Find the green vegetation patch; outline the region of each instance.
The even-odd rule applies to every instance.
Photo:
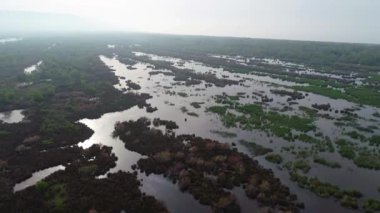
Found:
[[[0,88],[0,106],[4,106],[8,104],[13,102],[17,97],[18,95],[16,89],[10,88]]]
[[[46,99],[53,96],[55,93],[55,87],[53,84],[49,83],[43,83],[41,84],[33,85],[30,91],[29,92],[29,96],[33,101],[38,102],[42,102]]]
[[[262,107],[262,106],[255,104],[247,104],[239,107],[239,111],[243,113],[252,115],[259,116],[263,113],[264,113]]]
[[[338,144],[339,148],[339,150],[338,151],[341,156],[350,159],[354,159],[356,156],[356,152],[355,152],[353,144],[351,142],[341,139],[337,141],[336,144]]]
[[[188,94],[184,92],[177,92],[178,95],[182,97],[188,97]]]
[[[237,134],[233,132],[222,131],[216,130],[210,130],[211,133],[219,135],[226,138],[232,138],[237,137]]]
[[[38,191],[43,192],[49,187],[49,183],[47,181],[41,180],[42,181],[38,181],[35,186]]]
[[[61,183],[63,184],[56,184],[50,187],[47,194],[48,194],[49,199],[50,198],[48,202],[53,207],[54,211],[61,211],[65,210],[65,202],[67,201],[68,195],[65,186],[65,184]]]
[[[360,140],[360,141],[364,141],[366,138],[365,136],[361,134],[356,131],[351,131],[349,132],[348,132],[343,133],[349,136],[353,139]]]
[[[310,117],[314,117],[318,114],[318,110],[310,108],[303,106],[299,106],[299,109],[304,112]]]
[[[369,199],[365,201],[363,205],[363,209],[367,212],[376,212],[380,211],[380,201],[378,200],[373,199]]]
[[[339,148],[339,154],[343,157],[347,158],[351,160],[358,166],[364,168],[380,170],[380,156],[378,152],[375,151],[377,150],[370,149],[366,147],[358,147],[354,144],[351,142],[341,139],[336,142]]]
[[[370,145],[374,145],[379,146],[380,144],[380,135],[375,135],[377,136],[372,136],[369,140]]]
[[[89,176],[93,174],[98,170],[98,166],[95,164],[91,164],[89,165],[83,166],[78,169],[79,174],[81,174],[83,176]]]
[[[40,180],[35,186],[35,188],[42,194],[43,194],[44,198],[52,209],[56,212],[62,212],[65,208],[65,202],[67,201],[68,195],[64,183],[60,183],[52,184],[44,180]]]
[[[235,103],[238,103],[239,99],[240,101],[240,96],[229,96],[225,94],[221,95],[218,95],[214,96],[214,98],[216,102],[217,103],[222,104],[226,104],[231,105]]]
[[[201,105],[205,103],[203,102],[192,102],[189,104],[195,108],[201,108]]]
[[[361,153],[358,157],[354,159],[354,162],[357,166],[370,169],[374,169],[379,170],[380,168],[380,156],[378,155],[374,155],[370,153]]]
[[[49,139],[45,140],[41,141],[41,142],[43,145],[47,145],[54,144],[54,141],[52,139]]]
[[[345,91],[346,92],[342,92],[333,88],[320,85],[311,85],[307,86],[294,86],[291,88],[298,90],[315,93],[335,99],[344,99],[352,102],[369,105],[377,107],[380,107],[380,93],[376,89],[369,87],[356,87],[348,85],[342,85]]]
[[[348,208],[357,209],[359,205],[358,204],[358,199],[362,197],[362,193],[356,190],[342,190],[337,186],[326,182],[322,182],[316,177],[308,178],[310,177],[299,175],[297,172],[293,171],[290,174],[291,180],[298,183],[301,188],[304,188],[309,190],[318,196],[324,198],[334,197],[340,200],[341,206]]]
[[[300,170],[304,173],[308,173],[311,168],[311,167],[307,161],[305,160],[297,160],[293,162],[293,166],[292,164],[294,170]]]
[[[283,115],[272,111],[268,113],[268,120],[275,124],[275,125],[288,126],[289,128],[298,130],[302,132],[307,132],[314,129],[315,127],[316,126],[312,125],[313,121],[312,119],[306,118],[302,118],[298,116],[293,116]]]
[[[187,115],[194,117],[199,117],[199,115],[197,113],[193,112],[187,112]]]
[[[325,152],[327,151],[332,153],[335,152],[335,148],[333,144],[329,138],[326,138],[322,140],[320,140],[306,134],[303,133],[295,137],[295,139],[297,139],[303,142],[309,143],[314,145],[315,149],[316,149],[320,152]]]
[[[294,140],[293,130],[303,132],[307,132],[315,129],[313,122],[315,121],[311,118],[305,118],[297,116],[284,115],[274,111],[265,111],[261,105],[255,104],[247,104],[241,105],[238,103],[234,103],[233,105],[213,106],[208,108],[208,111],[221,115],[221,119],[226,127],[234,127],[238,126],[246,130],[259,129],[264,131],[271,132],[276,136],[284,138],[288,140]],[[231,112],[227,112],[228,109],[232,109],[237,111],[238,113],[242,113],[242,115],[237,115]]]
[[[269,154],[265,156],[265,159],[270,162],[272,163],[279,164],[283,162],[283,159],[281,155],[277,154]]]
[[[252,155],[257,156],[264,155],[270,152],[273,152],[273,150],[269,148],[267,148],[263,146],[253,142],[249,142],[244,140],[240,140],[239,143],[246,147],[252,154]]]
[[[315,157],[314,159],[314,163],[316,163],[332,168],[341,168],[341,165],[337,162],[335,162],[329,161],[323,158],[319,157]]]
[[[45,115],[40,128],[40,131],[46,134],[50,135],[54,135],[64,133],[62,132],[71,133],[80,130],[80,126],[74,123],[69,121],[63,112],[59,111],[51,110],[47,110],[46,112],[45,110]]]
[[[341,206],[348,208],[354,209],[358,209],[358,203],[357,199],[346,195],[344,195],[343,198],[340,199],[340,202]]]
[[[220,115],[224,115],[226,113],[227,109],[227,107],[225,106],[214,106],[207,108],[207,111],[215,113]]]

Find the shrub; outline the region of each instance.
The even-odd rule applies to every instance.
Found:
[[[42,181],[38,181],[36,184],[36,186],[35,186],[38,191],[42,192],[46,190],[49,186],[49,183],[47,181],[41,180]]]
[[[369,199],[365,201],[363,205],[363,209],[367,212],[373,212],[380,211],[380,201],[378,200],[373,199]]]

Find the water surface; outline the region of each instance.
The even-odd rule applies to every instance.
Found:
[[[1,112],[0,115],[0,121],[4,122],[5,123],[18,123],[22,121],[24,119],[25,115],[23,114],[24,110],[13,110],[11,111],[5,112]]]

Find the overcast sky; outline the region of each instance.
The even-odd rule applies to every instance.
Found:
[[[375,43],[380,43],[380,0],[374,0],[101,0],[0,0],[0,10],[18,10],[57,13],[66,13],[96,20],[107,25],[110,29],[120,30],[183,34],[209,35],[288,39]]]

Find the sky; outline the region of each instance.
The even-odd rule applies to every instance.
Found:
[[[177,34],[206,35],[284,39],[371,43],[380,43],[380,1],[376,0],[0,0],[0,10],[12,10],[68,14],[79,16],[84,19],[96,22],[110,30],[147,32]]]

